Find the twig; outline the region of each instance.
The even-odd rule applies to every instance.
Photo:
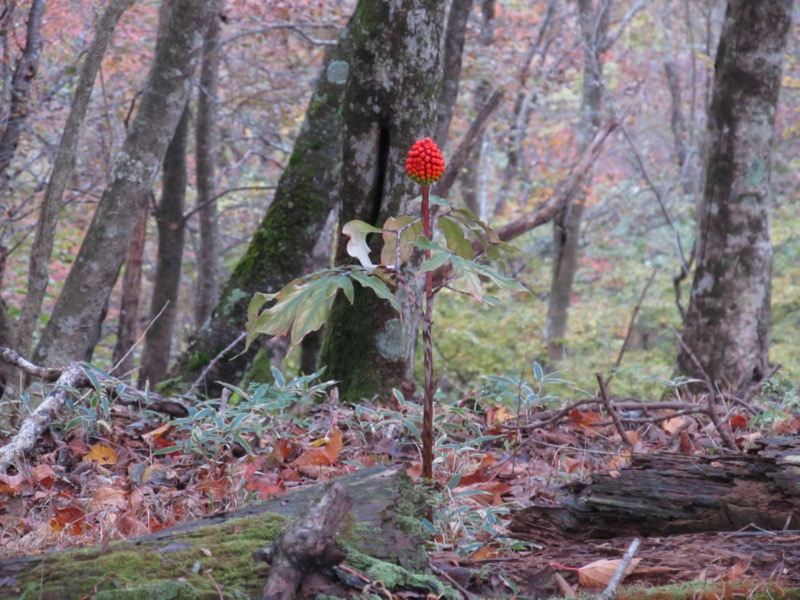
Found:
[[[155,322],[159,319],[169,305],[169,301],[167,301],[162,308],[154,318],[150,320],[145,329],[136,341],[110,370],[109,373],[113,373],[116,369],[120,367],[142,340]]]
[[[82,363],[72,363],[63,370],[57,380],[56,387],[23,423],[14,438],[0,449],[0,473],[5,473],[9,467],[33,447],[41,435],[52,422],[62,407],[74,393],[74,389],[86,381]]]
[[[221,359],[226,354],[242,341],[247,335],[246,331],[240,334],[237,338],[215,356],[202,371],[195,381],[190,387],[185,395],[192,395],[203,382],[208,374]]]
[[[34,364],[21,357],[18,353],[11,349],[4,347],[0,347],[0,359],[9,364],[17,367],[25,372],[46,382],[51,382],[55,381],[63,374],[61,369],[41,367]]]
[[[618,369],[627,350],[634,328],[635,322],[648,290],[653,282],[658,271],[658,268],[655,268],[641,293],[632,313],[630,319],[626,335],[614,366],[611,373],[606,381],[607,386],[611,382]]]
[[[597,600],[615,600],[617,587],[624,577],[640,545],[640,540],[637,538],[632,541],[605,590],[599,595]]]
[[[451,576],[445,571],[431,564],[429,566],[434,573],[441,577],[445,578],[462,596],[468,600],[470,600],[476,597],[461,585]]]
[[[673,332],[678,340],[681,347],[687,354],[695,366],[702,375],[708,391],[706,407],[707,407],[706,413],[719,433],[724,445],[730,450],[738,452],[741,451],[732,435],[730,431],[724,427],[719,417],[716,405],[716,400],[719,395],[712,380],[695,354],[677,333],[673,328]]]
[[[634,449],[634,445],[623,426],[618,413],[612,404],[607,394],[605,384],[602,376],[600,373],[596,373],[596,377],[599,385],[600,396],[605,407],[612,419],[617,430],[621,437],[624,444],[632,450]]]

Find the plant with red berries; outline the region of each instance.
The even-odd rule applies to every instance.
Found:
[[[425,479],[433,478],[433,402],[436,386],[433,367],[432,344],[433,306],[436,295],[444,288],[450,288],[484,302],[493,302],[493,298],[484,295],[481,280],[487,280],[499,287],[515,291],[527,291],[519,283],[478,262],[482,258],[496,258],[503,246],[497,233],[469,210],[452,208],[446,200],[430,194],[430,186],[441,178],[445,170],[445,163],[439,148],[431,138],[423,138],[414,143],[408,154],[405,165],[408,176],[421,186],[420,218],[409,215],[390,217],[381,228],[356,219],[343,225],[342,233],[348,237],[347,252],[361,263],[317,272],[293,281],[275,294],[256,293],[248,309],[247,345],[261,333],[276,336],[289,335],[293,346],[307,334],[321,327],[327,319],[334,300],[340,289],[351,303],[354,297],[353,281],[372,290],[402,314],[401,307],[394,291],[398,286],[406,289],[413,308],[421,318],[424,356],[424,388],[422,440],[422,474]],[[384,243],[378,265],[372,262],[367,236],[381,233]],[[415,248],[424,251],[424,261],[410,275],[401,269],[415,255]],[[444,244],[437,242],[433,234],[433,205],[442,213],[434,217]],[[423,303],[417,300],[417,278],[425,276]]]

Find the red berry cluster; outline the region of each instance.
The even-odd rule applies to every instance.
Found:
[[[406,171],[409,177],[418,184],[424,185],[428,185],[437,181],[442,177],[445,169],[445,163],[440,150],[434,141],[429,138],[424,138],[415,142],[409,152],[406,161]]]

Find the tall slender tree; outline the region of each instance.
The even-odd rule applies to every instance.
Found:
[[[205,35],[195,130],[197,195],[196,202],[200,228],[200,238],[197,265],[197,289],[195,297],[195,325],[199,329],[209,317],[218,299],[219,287],[219,272],[218,223],[217,204],[215,200],[216,180],[216,168],[217,112],[219,69],[222,54],[221,37],[222,14],[225,8],[225,0],[217,0],[214,16]]]
[[[146,332],[139,379],[141,384],[147,381],[154,385],[164,379],[168,367],[174,327],[178,312],[178,303],[185,233],[184,211],[187,181],[187,164],[186,157],[189,134],[189,107],[187,103],[165,155],[162,172],[162,193],[155,210],[155,215],[158,237],[158,246],[148,328]]]
[[[138,112],[127,134],[123,147],[115,159],[108,185],[101,198],[89,229],[67,278],[52,315],[42,335],[34,355],[39,363],[58,366],[83,357],[88,347],[87,336],[101,315],[122,263],[136,222],[185,105],[203,45],[203,37],[214,0],[171,0],[166,32],[157,42],[156,52]]]
[[[586,198],[581,189],[577,189],[574,196],[553,222],[554,257],[553,262],[553,273],[549,297],[545,335],[547,342],[548,358],[552,361],[558,361],[564,354],[570,301],[578,261],[580,233]],[[600,56],[608,47],[607,33],[612,0],[598,2],[596,8],[593,0],[577,0],[578,13],[583,51],[583,76],[581,110],[577,131],[579,151],[583,152],[592,141],[600,126],[602,102],[602,63]],[[583,183],[590,186],[591,172],[587,172]]]
[[[52,254],[59,206],[73,170],[75,154],[79,139],[80,129],[84,120],[101,63],[120,17],[133,4],[133,0],[112,0],[96,23],[94,37],[82,65],[55,162],[42,203],[29,263],[27,293],[17,325],[16,346],[18,352],[26,355],[30,348],[33,334],[48,284],[49,274],[49,261]]]
[[[770,192],[771,154],[784,55],[792,20],[793,0],[729,0],[716,57],[714,83],[708,121],[709,146],[704,194],[698,215],[697,262],[678,363],[683,372],[705,379],[724,391],[739,391],[762,380],[768,373],[770,319],[772,247],[770,237],[771,196]]]

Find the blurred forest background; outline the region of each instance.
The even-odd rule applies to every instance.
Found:
[[[520,252],[500,267],[533,291],[507,298],[501,306],[477,305],[461,295],[444,292],[437,306],[435,354],[444,393],[469,391],[487,374],[527,375],[536,361],[579,387],[593,387],[594,373],[611,371],[623,345],[634,310],[638,310],[614,384],[618,393],[642,397],[661,395],[675,375],[678,339],[691,286],[691,260],[698,197],[702,195],[703,164],[716,49],[727,4],[722,0],[619,0],[600,2],[477,0],[460,4],[468,7],[460,83],[449,134],[438,141],[448,160],[493,91],[504,95],[448,197],[499,227],[531,212],[560,185],[597,128],[616,123],[581,190],[583,212],[576,244],[574,283],[556,288],[552,277],[561,233],[548,223],[513,240]],[[198,67],[184,119],[185,199],[177,209],[185,239],[180,270],[168,276],[179,283],[174,330],[168,334],[170,365],[181,359],[190,338],[206,320],[271,203],[278,182],[287,165],[325,61],[356,6],[355,0],[229,0],[218,5],[218,81],[209,107]],[[74,166],[57,205],[57,223],[46,294],[27,341],[15,330],[29,292],[30,258],[45,197],[87,52],[101,14],[114,2],[7,0],[0,9],[2,95],[0,125],[19,127],[18,143],[3,168],[0,234],[4,344],[26,355],[38,344],[100,200],[140,102],[158,37],[159,1],[120,2],[119,22],[101,62],[77,145],[68,155]],[[795,19],[785,60],[772,157],[772,218],[773,264],[771,361],[782,366],[772,382],[792,398],[800,367],[800,347],[796,342],[800,313],[800,245],[794,212],[800,186],[800,76]],[[166,305],[152,307],[158,257],[158,219],[168,210],[159,174],[120,273],[86,359],[121,376],[140,369],[147,329]],[[586,29],[581,26],[581,10],[591,12],[601,76],[593,88],[600,96],[598,113],[586,122]],[[204,181],[201,146],[209,112],[213,110],[216,166],[211,180]],[[30,15],[41,10],[37,64],[17,75],[30,33]],[[309,270],[328,265],[335,221],[320,213],[327,226]],[[554,311],[568,309],[569,319],[563,332],[553,335]],[[289,354],[283,368],[300,369],[301,350]],[[11,101],[21,80],[30,85],[20,105]]]

